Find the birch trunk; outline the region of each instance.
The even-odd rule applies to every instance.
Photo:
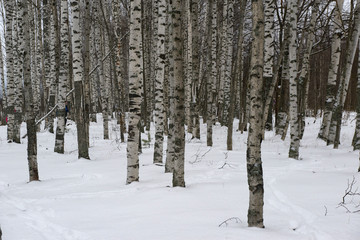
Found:
[[[273,92],[270,91],[270,89],[273,84],[273,73],[274,51],[274,46],[275,42],[274,35],[274,24],[275,2],[272,0],[265,0],[264,4],[265,22],[264,57],[264,82],[265,86],[264,91],[264,103],[265,101],[264,110],[264,115],[263,122],[265,129],[270,130],[272,129],[272,113],[269,109],[272,104],[272,101],[270,101],[269,105],[266,105],[266,101],[270,94],[272,99]],[[269,110],[266,112],[265,110]]]
[[[289,116],[289,103],[289,54],[290,34],[291,28],[290,30],[289,24],[286,24],[284,32],[284,38],[283,42],[284,48],[284,54],[282,63],[281,82],[281,92],[279,102],[279,111],[277,116],[276,135],[280,135],[281,136],[286,135],[287,131],[287,128],[286,128]]]
[[[21,13],[21,2],[17,2],[17,8],[18,14],[14,18],[13,41],[14,72],[13,71],[14,77],[14,87],[15,91],[14,100],[14,125],[13,132],[12,141],[16,143],[20,143],[20,127],[22,120],[22,109],[23,97],[22,93],[23,65],[23,57],[22,57],[24,49],[23,40],[24,39],[23,34],[24,30],[23,29],[23,17]]]
[[[86,138],[86,126],[84,114],[84,108],[83,104],[84,100],[83,91],[83,71],[82,46],[82,41],[80,17],[80,8],[78,0],[71,0],[70,4],[72,16],[72,34],[73,70],[75,93],[75,118],[77,126],[78,155],[79,158],[89,159],[88,144]]]
[[[32,87],[31,80],[31,58],[30,60],[31,52],[31,47],[30,32],[27,30],[30,29],[30,25],[28,2],[24,0],[19,0],[19,13],[22,17],[23,22],[21,23],[22,25],[24,40],[21,44],[24,50],[22,55],[24,63],[24,91],[25,99],[27,100],[25,105],[26,113],[27,132],[28,140],[27,152],[29,171],[29,181],[39,181],[37,159],[37,141],[35,119],[33,97]]]
[[[192,0],[186,0],[185,3],[185,11],[187,11],[183,14],[186,16],[187,29],[186,50],[186,72],[185,93],[185,120],[187,127],[187,132],[191,134],[193,128],[191,118],[191,89],[193,77],[192,78],[193,73],[192,71],[193,69],[192,64],[193,66],[193,61],[192,34],[192,25],[191,16],[190,1]]]
[[[62,0],[61,3],[61,51],[60,70],[58,92],[58,98],[57,105],[58,103],[57,118],[57,123],[55,143],[54,151],[58,153],[64,153],[64,137],[65,133],[66,113],[66,96],[67,84],[69,76],[68,65],[69,67],[69,36],[68,13],[68,0]]]
[[[209,49],[210,47],[209,54],[209,59],[208,57],[209,63],[208,70],[209,74],[207,86],[207,91],[208,95],[207,100],[207,146],[213,146],[212,133],[212,129],[215,122],[216,112],[216,93],[217,71],[217,58],[216,54],[217,50],[216,45],[217,47],[217,0],[210,0],[209,2],[208,19],[209,36],[208,45]]]
[[[166,0],[158,0],[158,28],[157,47],[156,68],[155,91],[155,107],[154,111],[155,121],[155,139],[154,150],[153,163],[162,163],[163,153],[164,129],[164,90],[164,79],[165,61],[166,57],[165,52],[165,39],[166,17]]]
[[[226,56],[225,72],[224,87],[224,98],[223,115],[222,117],[223,123],[227,125],[229,122],[229,113],[231,98],[231,92],[232,74],[232,70],[233,62],[232,64],[233,54],[233,33],[234,1],[232,0],[228,0],[228,4],[227,17],[226,21],[227,23],[226,36],[224,39],[226,42],[226,51],[227,49]],[[233,127],[231,126],[227,126],[231,128]]]
[[[342,24],[341,14],[344,0],[336,0],[336,3],[334,11],[334,22],[332,26],[334,33],[332,42],[331,47],[331,63],[330,61],[328,80],[326,90],[326,95],[325,108],[322,123],[320,130],[317,137],[326,141],[329,133],[330,124],[332,116],[332,110],[335,99],[336,89],[336,82],[340,60],[341,46],[341,38],[343,33],[341,28]]]
[[[359,53],[358,63],[357,82],[357,87],[356,91],[357,95],[357,105],[356,112],[357,110],[356,120],[356,124],[355,131],[352,142],[353,150],[359,150],[360,148],[360,55]],[[360,46],[359,47],[360,49]]]
[[[290,104],[289,108],[290,118],[290,133],[291,141],[289,151],[289,157],[298,160],[299,158],[299,151],[300,141],[299,137],[298,110],[298,98],[297,91],[298,87],[296,79],[297,75],[297,10],[298,12],[297,0],[289,0],[289,25],[290,29],[289,48],[289,83],[290,87],[289,91],[290,97],[289,96]]]
[[[7,105],[7,124],[8,122],[7,131],[7,138],[8,142],[13,142],[14,126],[15,121],[14,110],[15,94],[14,71],[14,67],[13,63],[14,59],[13,52],[13,23],[15,3],[14,1],[5,1],[6,23],[5,40],[6,62],[7,89],[8,104]]]
[[[245,105],[246,99],[244,92],[244,88],[245,82],[243,76],[243,53],[244,31],[244,23],[246,6],[247,0],[242,0],[240,3],[240,11],[239,16],[241,24],[240,24],[238,32],[238,44],[237,48],[236,78],[236,84],[238,85],[237,90],[237,100],[236,105],[238,106],[239,116],[238,114],[239,120],[238,130],[241,131],[241,135],[243,133],[245,122],[245,107],[242,107]]]
[[[58,78],[58,69],[59,69],[57,65],[57,43],[58,45],[57,36],[57,32],[58,24],[57,13],[56,0],[50,0],[51,13],[50,16],[50,42],[49,46],[50,54],[50,69],[49,76],[50,80],[49,97],[48,102],[49,110],[53,108],[55,106]],[[48,118],[48,128],[50,133],[54,133],[54,122],[55,114],[51,114]]]
[[[198,100],[199,87],[198,87],[200,80],[200,70],[199,72],[200,64],[200,44],[199,21],[198,22],[199,15],[199,4],[198,0],[191,0],[191,13],[190,18],[191,16],[192,38],[192,58],[193,56],[192,63],[192,102],[192,111],[193,115],[192,119],[193,133],[192,131],[193,138],[200,139],[200,132],[199,105]]]
[[[344,67],[341,74],[339,86],[337,92],[335,101],[333,107],[331,121],[327,141],[327,145],[334,144],[334,148],[338,148],[339,143],[339,138],[341,127],[342,112],[347,94],[351,73],[351,71],[358,43],[360,30],[360,2],[357,2],[355,9],[354,18],[354,22],[353,31],[349,39],[345,59]]]
[[[173,187],[185,187],[184,172],[185,139],[185,123],[184,100],[185,96],[184,91],[183,59],[182,52],[183,42],[182,29],[181,25],[182,17],[184,13],[184,8],[183,4],[181,0],[172,0],[172,13],[173,17],[172,22],[173,27],[172,28],[173,31],[172,40],[174,44],[173,48],[174,60],[174,86],[175,84],[174,99],[175,99],[173,108],[174,112],[173,116],[174,132],[173,139],[174,137],[174,153],[175,155],[174,162],[173,179],[172,183]]]
[[[263,83],[264,49],[264,12],[262,0],[252,0],[253,25],[252,32],[253,40],[252,44],[251,59],[250,88],[250,102],[249,131],[247,145],[247,169],[249,192],[248,227],[255,227],[264,228],[263,219],[264,191],[263,175],[261,155],[262,128],[263,106],[263,97],[262,99]]]
[[[300,103],[300,117],[299,121],[300,127],[300,139],[302,139],[305,126],[305,113],[307,105],[306,97],[307,87],[309,82],[308,79],[308,74],[310,66],[310,56],[312,49],[315,36],[314,34],[316,21],[318,13],[319,7],[319,0],[314,0],[312,9],[311,18],[308,28],[308,36],[306,42],[306,46],[304,56],[302,57],[303,61],[301,70],[300,75],[298,80],[299,88],[300,88],[298,92],[300,93],[299,99]]]
[[[129,54],[130,58],[129,65],[129,122],[128,132],[127,153],[127,185],[135,181],[139,181],[139,158],[138,154],[139,134],[138,124],[141,117],[141,107],[142,77],[142,48],[141,21],[142,16],[141,11],[142,5],[140,0],[130,0],[130,33]]]
[[[173,37],[173,31],[172,26],[173,28],[172,20],[173,16],[172,11],[172,6],[170,3],[168,6],[169,18],[169,22],[168,26],[169,30],[169,48],[168,52],[169,76],[169,128],[167,140],[167,152],[166,157],[165,172],[168,173],[173,172],[174,168],[175,155],[174,150],[174,114],[173,110],[175,101],[174,100],[174,59],[173,50],[174,42],[172,41]]]

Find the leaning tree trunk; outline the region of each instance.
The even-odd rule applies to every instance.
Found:
[[[135,181],[139,181],[139,158],[138,154],[139,136],[139,130],[138,126],[141,116],[141,97],[143,76],[142,75],[142,46],[141,21],[142,16],[141,11],[142,3],[141,5],[141,0],[132,0],[130,3],[130,34],[129,53],[130,57],[129,66],[129,122],[128,131],[127,154],[127,179],[126,183],[129,184]]]
[[[69,76],[68,65],[69,67],[69,37],[68,14],[68,0],[61,0],[61,37],[60,48],[61,46],[60,70],[58,88],[58,98],[57,123],[55,144],[54,151],[58,153],[64,153],[64,137],[65,133],[66,111],[66,96],[67,84]]]
[[[172,13],[173,17],[172,22],[172,28],[173,32],[171,41],[173,41],[174,45],[173,52],[174,56],[174,83],[175,87],[174,96],[175,99],[173,109],[174,115],[173,113],[174,135],[172,136],[174,139],[174,151],[175,157],[173,175],[173,187],[185,187],[184,173],[185,135],[185,123],[184,100],[185,96],[184,91],[183,59],[182,53],[183,41],[181,22],[184,12],[184,8],[183,4],[181,0],[173,0],[171,6],[172,4]]]
[[[331,48],[331,63],[330,61],[328,80],[326,90],[325,110],[324,111],[322,124],[320,130],[317,137],[323,140],[326,141],[329,133],[330,123],[332,116],[332,110],[335,99],[336,89],[336,81],[338,73],[340,59],[341,47],[341,39],[343,32],[341,28],[342,24],[341,14],[344,0],[337,0],[334,11],[334,18],[333,29],[334,33]]]
[[[340,81],[335,100],[333,108],[332,113],[331,121],[327,141],[327,145],[334,144],[334,148],[338,148],[341,126],[342,112],[347,94],[349,85],[352,67],[358,43],[360,30],[360,2],[357,2],[355,9],[354,18],[354,26],[347,47],[344,66],[342,73],[340,77]]]
[[[72,17],[72,38],[73,60],[73,70],[75,93],[75,117],[77,128],[78,153],[78,157],[81,158],[89,159],[88,144],[86,137],[86,126],[84,114],[84,110],[83,103],[84,99],[83,92],[83,71],[82,46],[82,41],[80,15],[80,8],[78,0],[71,0],[70,2]]]
[[[250,103],[249,130],[247,146],[247,170],[249,190],[248,226],[264,228],[263,219],[264,191],[262,163],[261,156],[261,149],[262,135],[263,99],[262,95],[263,87],[264,45],[264,12],[262,0],[252,0],[253,25],[252,32],[253,38],[251,56],[250,90]]]
[[[164,79],[165,61],[166,57],[165,52],[165,39],[166,17],[167,12],[166,9],[166,0],[158,0],[158,17],[158,30],[157,45],[156,68],[155,91],[155,107],[154,111],[155,123],[155,139],[154,150],[153,163],[162,163],[163,153],[164,129],[164,92]]]
[[[23,59],[24,73],[23,77],[24,79],[24,93],[26,101],[25,106],[28,142],[27,150],[29,171],[29,181],[39,181],[37,159],[37,142],[36,129],[34,109],[33,96],[31,80],[31,47],[30,32],[27,30],[30,29],[30,17],[28,13],[29,12],[28,3],[26,0],[19,0],[19,13],[22,17],[23,21],[21,24],[24,26],[22,27],[24,39],[21,44],[24,51],[22,55]]]
[[[289,81],[290,87],[289,91],[290,95],[289,100],[290,98],[290,105],[289,109],[290,117],[290,133],[291,141],[289,151],[289,158],[299,159],[299,145],[300,147],[298,116],[298,99],[297,90],[298,88],[296,80],[297,78],[297,40],[296,42],[297,34],[297,12],[298,8],[297,4],[297,0],[289,0],[289,23],[290,27],[289,60]]]

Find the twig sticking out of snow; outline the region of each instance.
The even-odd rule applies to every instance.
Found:
[[[240,223],[238,222],[242,223],[243,222],[239,219],[241,218],[236,217],[232,217],[224,221],[220,224],[219,223],[219,227],[224,226],[222,225],[228,226],[228,222],[231,221],[235,220],[236,223]]]

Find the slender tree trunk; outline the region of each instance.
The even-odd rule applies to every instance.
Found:
[[[341,28],[342,24],[341,14],[344,0],[336,0],[336,3],[334,11],[334,18],[333,29],[334,33],[331,48],[331,63],[330,61],[328,80],[326,90],[325,110],[324,111],[322,123],[320,130],[317,137],[323,140],[326,141],[329,133],[330,124],[332,116],[332,110],[335,99],[336,89],[336,81],[338,73],[340,59],[341,47],[341,38],[343,33]]]
[[[129,124],[128,132],[127,153],[127,185],[135,181],[139,181],[139,158],[138,154],[139,134],[138,124],[141,117],[141,107],[142,77],[142,46],[141,23],[142,14],[141,13],[141,0],[130,0],[130,34],[129,53],[130,57],[129,68]]]
[[[15,121],[14,110],[15,94],[14,71],[14,67],[13,63],[14,59],[13,52],[13,32],[12,34],[13,29],[14,7],[15,1],[5,1],[6,23],[5,39],[6,61],[6,65],[7,87],[7,95],[8,99],[7,106],[7,138],[8,142],[13,142],[14,128]]]
[[[81,158],[90,159],[88,151],[88,143],[86,139],[86,126],[84,114],[84,108],[83,104],[84,102],[83,75],[83,71],[82,46],[82,37],[80,27],[80,8],[78,0],[71,0],[70,2],[72,17],[72,32],[73,66],[74,83],[75,91],[75,117],[77,128],[78,153],[78,157]]]
[[[184,100],[185,96],[184,91],[183,60],[182,54],[183,40],[181,23],[184,12],[184,8],[182,0],[172,0],[172,13],[173,17],[172,21],[173,29],[172,41],[174,42],[173,55],[174,53],[174,83],[175,87],[174,96],[175,99],[174,104],[173,125],[174,123],[174,135],[172,136],[174,139],[174,151],[175,157],[174,161],[173,178],[173,187],[185,187],[184,172],[185,139],[185,123]]]
[[[157,47],[156,68],[155,91],[155,107],[154,111],[155,123],[155,139],[154,150],[153,163],[162,163],[163,153],[164,129],[164,90],[164,79],[165,61],[166,57],[165,52],[165,39],[166,17],[166,0],[158,0],[158,28]]]
[[[26,102],[25,106],[26,112],[27,133],[28,139],[28,144],[27,149],[29,172],[29,181],[38,181],[39,179],[37,161],[37,141],[35,119],[33,97],[32,87],[31,80],[31,59],[30,61],[31,53],[31,47],[30,32],[27,30],[30,29],[29,12],[28,2],[25,0],[19,0],[19,13],[22,17],[23,22],[19,23],[24,27],[19,31],[23,31],[24,40],[21,44],[24,50],[22,56],[23,56],[24,70],[24,91]]]
[[[356,110],[357,112],[356,119],[356,123],[355,132],[353,137],[352,144],[354,150],[359,150],[360,148],[360,55],[359,53],[358,63],[357,82],[357,90],[356,88],[357,96],[357,106]],[[360,46],[359,44],[359,48],[360,50]]]
[[[172,26],[173,28],[172,20],[173,16],[172,11],[172,5],[170,4],[168,5],[169,19],[169,47],[168,55],[169,67],[169,130],[167,140],[167,152],[166,157],[165,172],[168,173],[173,172],[174,168],[175,155],[174,142],[174,119],[175,119],[173,110],[174,108],[175,101],[174,100],[174,87],[175,89],[174,80],[174,57],[173,52],[174,42],[172,41],[173,37],[173,31]]]
[[[213,144],[212,134],[213,124],[215,123],[216,113],[216,97],[217,89],[216,91],[217,73],[217,63],[216,65],[217,53],[216,55],[217,49],[216,50],[217,40],[217,0],[210,0],[209,3],[208,18],[209,38],[208,43],[208,47],[212,49],[209,52],[209,63],[208,70],[209,74],[207,86],[207,92],[208,96],[207,101],[208,101],[207,108],[207,146],[212,146]]]
[[[192,38],[192,79],[192,111],[193,115],[192,116],[192,124],[193,130],[192,134],[194,138],[200,139],[200,132],[199,105],[199,101],[198,96],[199,90],[198,86],[200,81],[200,70],[199,72],[200,64],[200,44],[199,21],[198,22],[199,15],[199,4],[198,0],[191,0],[191,11],[190,18],[191,16]]]
[[[236,78],[237,78],[236,82],[238,86],[237,89],[237,101],[236,105],[238,106],[239,110],[239,121],[238,130],[242,133],[243,133],[245,122],[244,124],[245,118],[245,112],[244,103],[246,98],[244,98],[244,86],[243,69],[244,64],[243,63],[243,53],[244,31],[244,27],[245,11],[247,0],[242,0],[240,3],[240,14],[239,12],[240,23],[241,23],[238,30],[239,32],[238,38],[237,55],[237,61],[236,66],[237,64],[236,71],[237,69]]]
[[[264,111],[268,106],[268,112],[264,112],[264,116],[263,120],[265,129],[270,131],[272,128],[272,112],[269,111],[271,104],[272,106],[272,101],[270,101],[269,106],[266,103],[267,97],[274,95],[270,91],[274,79],[273,76],[274,49],[275,40],[274,37],[274,21],[275,5],[275,1],[271,0],[265,0],[264,4],[265,22],[265,34],[264,63],[264,82],[265,86],[264,91]]]
[[[299,103],[300,111],[300,117],[299,121],[300,127],[300,139],[302,139],[304,131],[305,125],[305,113],[307,105],[306,97],[305,99],[308,83],[308,74],[310,66],[310,56],[312,49],[315,36],[314,34],[315,26],[319,8],[319,0],[315,0],[313,3],[311,18],[308,28],[308,37],[306,41],[306,46],[304,56],[302,57],[303,61],[301,70],[300,75],[298,79],[299,89],[299,97],[300,105]]]
[[[300,147],[298,116],[298,98],[297,91],[298,87],[296,79],[297,75],[297,12],[298,8],[297,4],[297,0],[289,0],[289,18],[290,32],[289,55],[289,81],[290,87],[289,91],[290,95],[289,100],[290,98],[290,105],[289,109],[290,117],[290,133],[291,141],[289,151],[289,158],[299,159],[299,145]]]
[[[15,91],[14,100],[14,123],[12,141],[16,143],[20,143],[20,128],[22,120],[22,114],[23,96],[22,92],[23,86],[23,59],[22,57],[24,49],[24,45],[22,44],[24,39],[23,32],[23,19],[21,14],[17,14],[14,18],[13,41],[13,50],[14,64],[13,68],[14,72],[14,87]],[[22,3],[18,1],[17,6],[17,11],[23,11],[20,8]]]
[[[68,14],[68,0],[62,0],[61,3],[61,46],[60,44],[61,49],[60,70],[58,92],[58,98],[57,123],[55,144],[54,151],[58,153],[64,153],[64,137],[65,133],[66,111],[66,96],[67,84],[69,76],[68,66],[69,64],[69,38],[68,33],[69,35]]]
[[[249,124],[250,122],[247,146],[247,168],[249,192],[248,226],[264,228],[263,219],[264,191],[263,175],[261,155],[262,129],[263,105],[262,90],[263,86],[264,46],[264,12],[262,0],[252,0],[253,24],[252,33],[253,37],[252,48],[250,82],[250,109]]]
[[[348,90],[350,79],[352,67],[358,43],[360,30],[360,2],[357,2],[355,9],[354,18],[354,25],[353,30],[348,42],[345,60],[344,67],[341,74],[339,86],[337,92],[335,101],[333,107],[331,121],[327,141],[327,145],[334,144],[334,148],[338,148],[340,135],[342,114],[343,109]]]

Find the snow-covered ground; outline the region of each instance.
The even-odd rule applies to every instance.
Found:
[[[214,129],[214,147],[210,148],[206,146],[205,125],[202,125],[202,140],[192,140],[190,135],[186,135],[186,188],[171,188],[171,174],[165,174],[163,166],[152,166],[153,143],[150,148],[144,148],[140,160],[140,182],[126,185],[126,143],[118,142],[119,132],[114,120],[111,124],[111,140],[102,140],[102,122],[99,114],[99,121],[90,127],[90,150],[91,160],[77,159],[76,129],[74,124],[67,127],[65,155],[53,153],[54,135],[47,132],[38,133],[38,160],[41,181],[28,183],[26,148],[26,139],[22,139],[22,144],[7,144],[6,139],[6,127],[0,127],[0,222],[3,233],[3,240],[98,240],[218,240],[222,239],[271,240],[356,240],[360,239],[360,212],[353,212],[360,210],[360,196],[347,197],[345,207],[338,206],[350,181],[354,178],[358,181],[353,188],[360,187],[360,175],[357,171],[359,160],[359,151],[353,152],[350,146],[355,124],[353,115],[342,128],[340,149],[335,150],[316,138],[320,123],[311,118],[307,119],[305,135],[301,143],[300,155],[302,160],[287,159],[289,139],[284,142],[272,132],[267,132],[262,147],[265,189],[265,200],[264,213],[265,229],[247,228],[248,189],[246,174],[246,132],[242,135],[234,130],[234,151],[226,151],[226,128],[217,125]],[[26,131],[23,124],[22,135]]]

